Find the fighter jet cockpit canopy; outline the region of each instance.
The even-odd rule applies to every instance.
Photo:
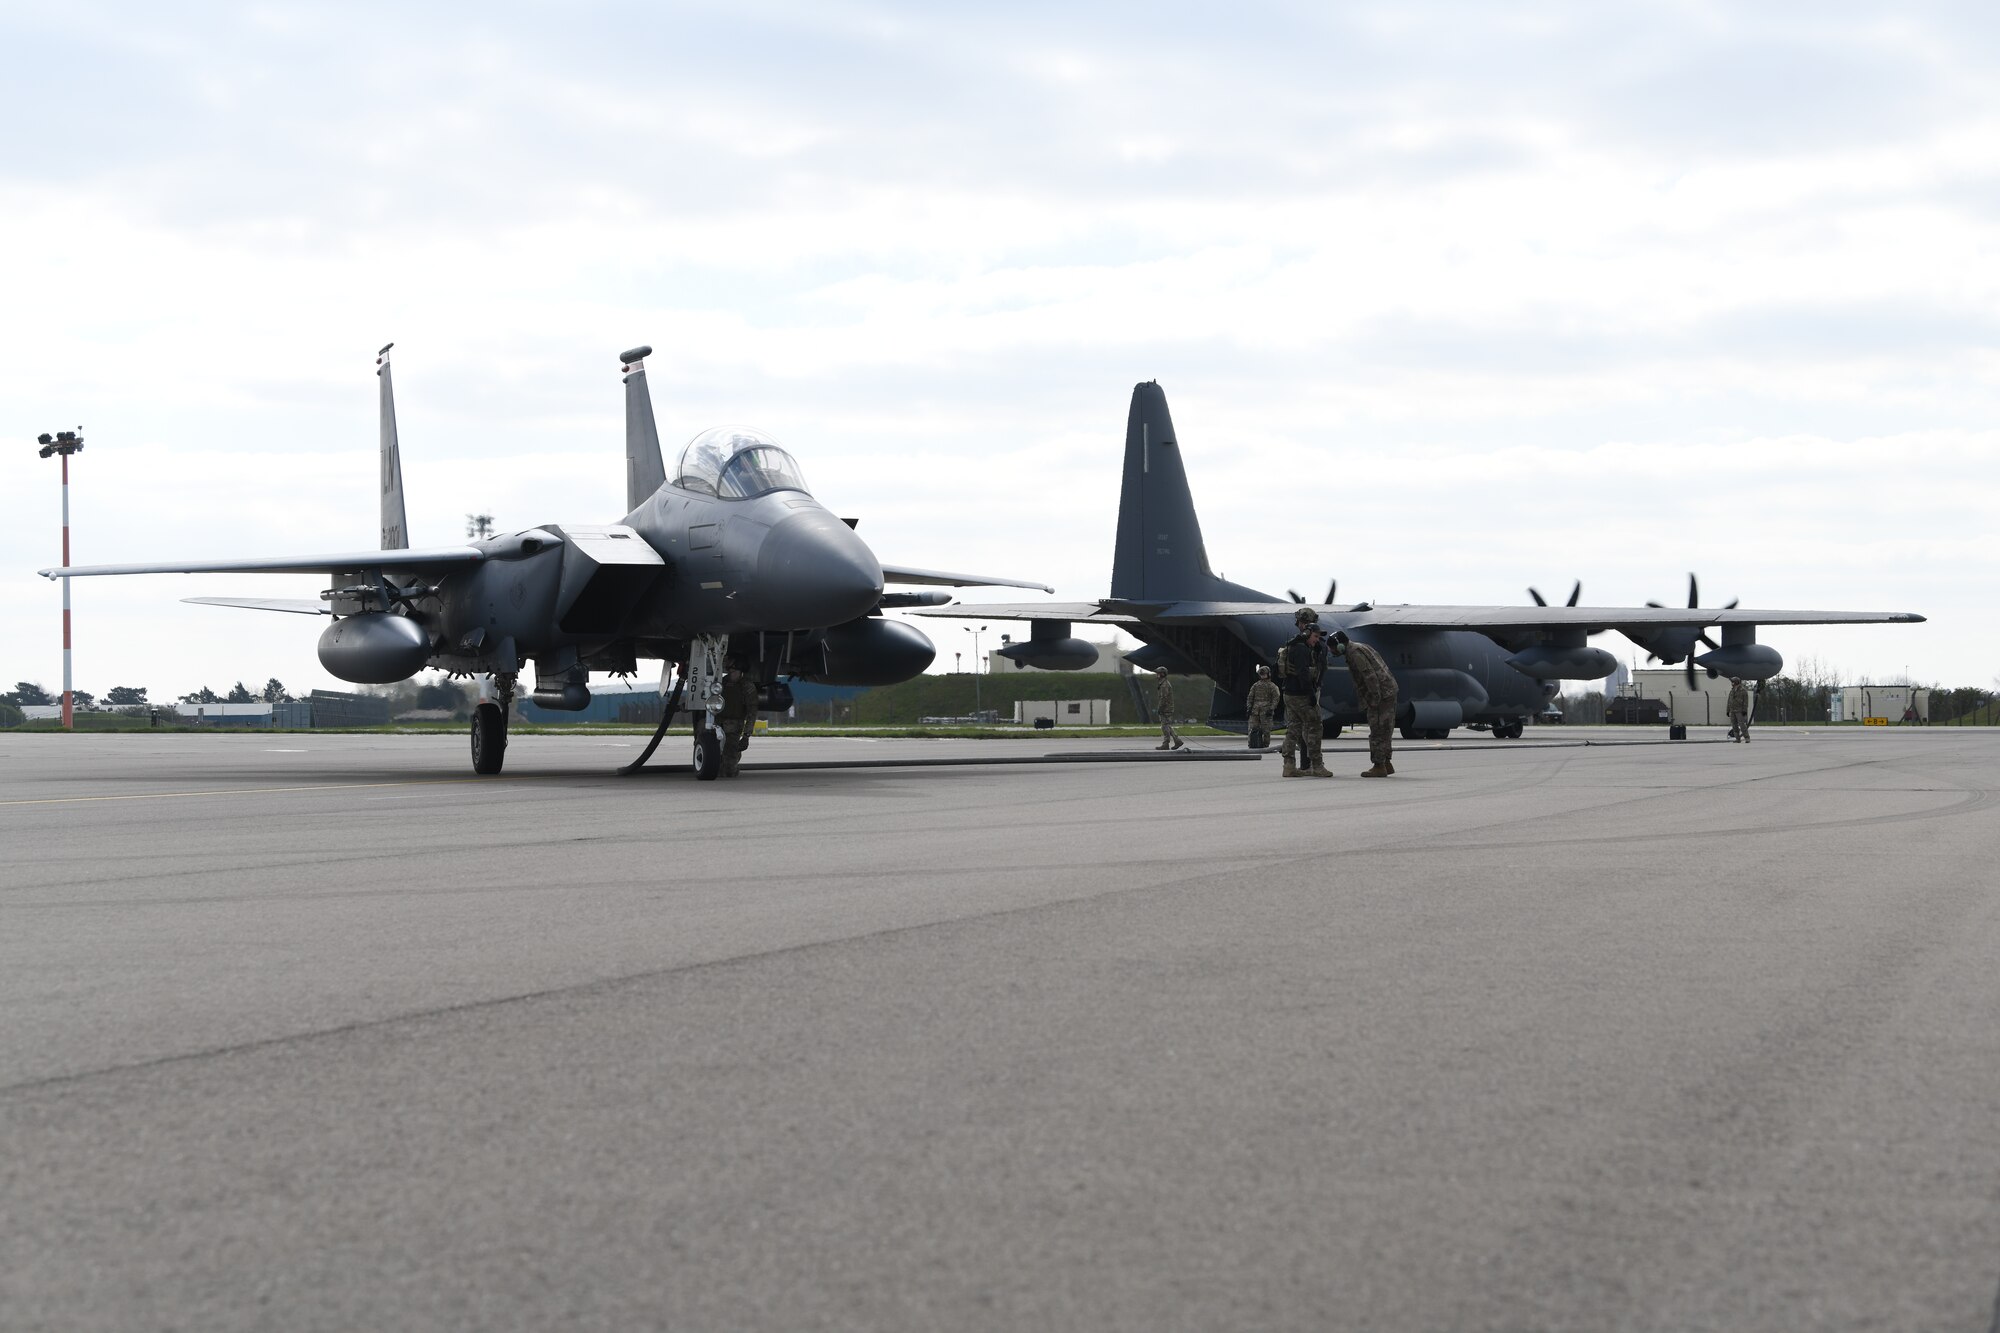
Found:
[[[698,434],[684,448],[677,463],[674,486],[727,499],[752,498],[775,490],[792,490],[811,494],[796,460],[773,438],[750,427],[721,425]]]

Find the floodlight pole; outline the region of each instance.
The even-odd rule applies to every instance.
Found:
[[[71,565],[68,460],[70,455],[83,449],[84,440],[79,430],[59,432],[53,437],[45,433],[38,437],[41,457],[57,454],[61,457],[62,479],[62,564],[65,570]],[[72,678],[72,621],[70,579],[66,574],[62,577],[63,591],[63,690],[61,712],[62,725],[67,730],[74,730]]]
[[[980,644],[980,636],[988,627],[981,624],[976,629],[968,627],[966,631],[972,635],[974,642],[974,667],[975,713],[983,711],[983,703],[981,699],[980,676],[982,669],[982,661],[979,650]]]
[[[65,730],[73,730],[74,723],[73,708],[71,579],[64,577],[63,584],[63,681],[62,722]],[[62,563],[66,569],[71,563],[68,460],[68,452],[61,455],[62,493]]]

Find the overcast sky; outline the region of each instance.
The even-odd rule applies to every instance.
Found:
[[[1168,392],[1216,569],[1245,584],[1391,601],[1516,603],[1582,579],[1587,603],[1680,602],[1691,569],[1711,604],[1922,611],[1927,626],[1766,632],[1779,650],[1861,675],[1991,685],[2000,665],[2000,13],[1990,4],[1388,4],[903,6],[866,4],[121,5],[0,3],[9,82],[0,164],[0,680],[61,685],[59,588],[32,575],[58,557],[58,466],[34,455],[37,432],[83,426],[73,499],[77,563],[363,549],[376,540],[373,351],[394,339],[412,543],[453,543],[475,509],[504,527],[615,520],[624,506],[618,350],[651,342],[653,394],[667,448],[725,420],[769,430],[885,561],[1033,576],[1072,600],[1106,593],[1125,411],[1133,382],[1157,377]],[[157,698],[276,675],[296,690],[329,685],[304,618],[182,605],[190,595],[310,596],[312,579],[161,576],[75,584],[77,687],[149,686]],[[947,664],[962,631],[929,623]]]

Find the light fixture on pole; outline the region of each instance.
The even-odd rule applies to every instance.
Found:
[[[975,714],[983,711],[980,682],[981,668],[981,659],[979,649],[979,636],[989,628],[984,625],[975,627],[966,627],[965,632],[971,634],[974,640],[974,670]]]
[[[60,455],[62,461],[62,564],[65,569],[70,566],[69,476],[68,463],[70,455],[81,451],[84,442],[80,427],[75,431],[58,432],[53,436],[45,432],[38,437],[41,458]],[[72,651],[70,578],[63,577],[63,688],[61,718],[65,730],[73,730],[74,721],[71,659]]]

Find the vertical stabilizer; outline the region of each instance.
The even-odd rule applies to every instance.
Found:
[[[384,346],[378,353],[378,378],[380,382],[380,443],[381,465],[380,528],[381,550],[407,549],[409,545],[389,354],[393,343]]]
[[[1119,513],[1110,593],[1113,598],[1142,601],[1214,600],[1275,601],[1279,599],[1216,577],[1211,571],[1166,398],[1156,381],[1135,385],[1129,412]]]
[[[620,361],[626,366],[624,378],[628,493],[628,512],[636,510],[665,483],[663,460],[644,367],[644,358],[652,353],[650,346],[640,346],[620,354]]]

